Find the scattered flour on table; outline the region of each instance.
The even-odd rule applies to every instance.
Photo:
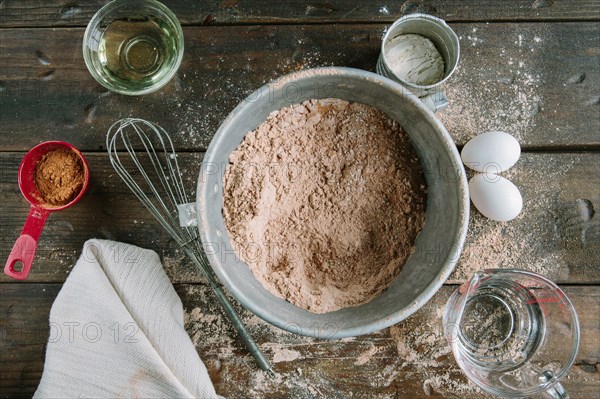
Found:
[[[571,180],[568,176],[581,174],[579,164],[583,161],[580,155],[572,154],[568,156],[548,154],[541,155],[531,154],[520,159],[516,166],[502,174],[520,188],[524,201],[523,211],[517,218],[509,222],[495,222],[484,218],[472,205],[469,229],[464,248],[456,268],[450,277],[449,283],[461,283],[470,278],[477,271],[488,268],[513,268],[524,269],[546,276],[554,281],[565,281],[585,275],[592,268],[593,246],[581,239],[585,227],[578,206],[578,197],[592,194],[589,189],[573,190],[571,186],[562,187]],[[573,263],[578,265],[576,270],[572,268]]]
[[[423,396],[429,393],[443,394],[448,397],[457,397],[461,394],[474,394],[478,397],[487,398],[483,393],[464,379],[452,361],[450,350],[441,334],[442,307],[435,307],[430,304],[405,321],[389,329],[391,340],[387,339],[388,333],[382,332],[371,338],[350,338],[333,341],[322,341],[289,333],[271,326],[245,310],[239,314],[254,338],[260,337],[264,343],[258,343],[278,372],[274,378],[257,368],[254,360],[244,347],[214,301],[206,301],[211,289],[206,285],[189,287],[185,298],[198,298],[191,303],[196,306],[186,310],[184,318],[186,329],[210,372],[219,394],[219,387],[238,387],[225,389],[229,396],[256,399],[275,396],[279,393],[285,393],[302,399],[328,397],[337,391],[336,371],[343,377],[345,368],[363,367],[373,372],[367,383],[374,388],[383,388],[399,385],[407,378],[419,378],[423,391]],[[331,370],[329,365],[323,369],[311,367],[315,359],[303,358],[305,353],[325,359],[343,356],[346,346],[352,347],[364,339],[368,341],[374,340],[351,362],[344,361],[339,371]],[[392,353],[388,364],[376,368],[370,363],[380,356],[386,357],[391,355],[385,351],[387,345],[393,345],[398,354]],[[385,347],[379,343],[381,338],[385,339]]]
[[[371,346],[366,352],[365,352],[360,355],[354,363],[354,365],[360,366],[365,364],[369,362],[372,358],[379,350],[376,346],[372,345]]]
[[[505,49],[499,49],[499,54],[489,55],[497,58],[498,66],[494,71],[494,75],[490,79],[487,71],[474,71],[472,75],[466,75],[460,65],[451,80],[444,85],[443,90],[448,98],[450,105],[445,109],[437,114],[458,145],[462,145],[478,134],[492,130],[506,131],[521,141],[536,124],[536,115],[543,110],[543,100],[538,90],[544,79],[538,66],[526,61],[532,58],[525,53],[536,51],[541,47],[542,39],[538,36],[527,36],[517,33],[506,46],[518,46],[517,54],[522,56],[507,55]],[[487,44],[477,34],[478,28],[473,28],[471,33],[459,37],[461,43],[466,42],[477,49]],[[481,76],[488,80],[479,79]]]
[[[481,393],[481,398],[486,397],[486,398],[491,396],[485,395],[480,389],[470,382],[466,383],[457,379],[458,373],[442,372],[424,380],[422,385],[424,394],[427,395],[431,395],[437,392],[443,392],[454,396],[451,397],[458,397],[462,394],[471,393]]]
[[[300,358],[300,352],[293,350],[285,348],[283,344],[275,343],[269,343],[264,345],[264,348],[271,352],[271,359],[273,363],[290,362]]]
[[[524,136],[534,125],[535,120],[533,116],[541,111],[541,97],[536,93],[539,75],[527,75],[522,77],[518,75],[504,85],[482,85],[475,88],[465,82],[456,82],[445,88],[445,92],[451,105],[439,113],[439,118],[451,134],[457,144],[462,145],[475,136],[484,132],[494,130],[506,131],[520,141]],[[493,108],[492,112],[487,108]],[[501,103],[497,99],[502,99]],[[482,115],[486,115],[485,119]]]
[[[185,91],[184,100],[178,102],[177,107],[173,109],[173,116],[177,123],[178,134],[185,138],[186,146],[193,149],[207,148],[213,135],[221,123],[240,101],[251,94],[257,89],[275,79],[292,72],[315,67],[332,66],[340,63],[333,60],[326,60],[320,50],[314,49],[309,39],[305,37],[299,37],[296,42],[298,48],[303,48],[303,51],[295,50],[291,57],[280,57],[275,64],[269,64],[269,71],[256,70],[257,63],[251,55],[235,60],[240,64],[233,69],[227,64],[232,61],[221,55],[213,60],[225,73],[211,74],[205,77],[202,71],[197,70],[189,74],[183,74],[182,78],[176,77],[179,91]],[[271,32],[269,38],[275,37],[276,32]],[[217,52],[217,45],[213,43],[213,49]],[[192,86],[186,82],[194,82]]]
[[[380,14],[389,15],[390,13],[388,6],[384,5],[379,8],[379,12]]]
[[[390,327],[390,336],[394,340],[401,363],[397,368],[409,370],[413,369],[428,376],[422,383],[424,395],[432,395],[433,393],[455,395],[476,393],[482,397],[487,397],[478,387],[466,379],[455,363],[452,369],[447,368],[449,361],[454,362],[452,353],[451,349],[443,335],[442,322],[443,307],[435,308],[430,302],[415,315],[401,323]],[[436,318],[431,318],[430,314],[435,314]]]
[[[234,352],[233,341],[228,334],[222,334],[226,329],[228,321],[223,318],[220,314],[203,313],[201,308],[195,306],[191,311],[184,314],[184,324],[187,328],[187,331],[193,343],[197,347],[212,346],[216,346],[216,351],[220,357],[225,358],[232,356]]]
[[[302,376],[301,372],[294,376],[295,378],[291,379],[290,376],[279,373],[273,378],[263,371],[256,371],[252,377],[252,384],[248,394],[248,398],[263,398],[269,396],[265,396],[266,392],[273,392],[277,390],[284,392],[288,395],[291,391],[296,393],[294,397],[298,397],[298,393],[303,392],[302,398],[323,398],[327,397],[327,392],[322,388],[320,384],[311,382]]]

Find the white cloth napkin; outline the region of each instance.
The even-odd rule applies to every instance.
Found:
[[[42,379],[34,397],[41,398],[91,397],[96,398],[184,398],[218,398],[206,369],[184,329],[183,308],[180,300],[163,269],[158,256],[155,252],[126,244],[103,240],[90,240],[85,243],[82,254],[53,304],[50,314],[50,334]]]

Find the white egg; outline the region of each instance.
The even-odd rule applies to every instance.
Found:
[[[499,131],[491,131],[479,135],[468,141],[462,149],[461,156],[463,163],[468,167],[478,172],[495,173],[499,173],[507,170],[515,164],[519,159],[521,150],[518,141],[511,135],[507,133]]]
[[[514,219],[521,212],[523,203],[521,194],[517,187],[510,181],[500,176],[489,173],[484,174],[476,174],[469,182],[469,191],[471,200],[476,208],[485,216],[490,219],[498,221],[508,221]]]

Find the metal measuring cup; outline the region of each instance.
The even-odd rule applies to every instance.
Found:
[[[388,29],[382,40],[381,51],[376,68],[377,73],[400,83],[420,98],[428,108],[435,112],[444,108],[448,105],[448,101],[444,93],[440,90],[440,86],[447,81],[457,68],[460,55],[460,46],[458,38],[454,31],[442,19],[426,14],[416,13],[404,16],[393,23]],[[442,79],[432,84],[422,85],[407,81],[393,72],[393,61],[386,56],[389,45],[396,37],[407,34],[416,34],[431,40],[440,54],[444,62],[444,70]]]
[[[15,243],[5,265],[4,273],[14,279],[25,280],[29,274],[37,248],[38,240],[48,216],[53,212],[65,209],[75,204],[84,195],[89,183],[89,169],[86,161],[80,151],[70,144],[62,141],[48,141],[33,147],[24,157],[19,167],[18,180],[20,190],[31,206],[29,213],[20,236]],[[72,152],[80,159],[84,174],[84,182],[79,192],[71,201],[66,204],[58,206],[45,203],[38,191],[34,178],[37,165],[44,155],[55,149],[64,149]],[[19,271],[15,267],[17,262],[22,262],[22,267]]]

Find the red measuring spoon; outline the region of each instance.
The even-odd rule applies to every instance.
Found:
[[[19,167],[18,176],[19,187],[23,195],[31,205],[30,211],[20,236],[16,241],[7,260],[4,270],[6,275],[19,280],[25,280],[29,274],[37,247],[37,242],[42,231],[46,220],[51,212],[62,210],[74,205],[84,194],[89,184],[89,169],[86,161],[80,151],[70,144],[62,141],[48,141],[40,144],[31,149],[24,157]],[[80,191],[74,199],[65,205],[59,206],[44,203],[35,183],[35,172],[37,164],[45,154],[56,149],[63,149],[70,150],[80,158],[84,172],[84,182]],[[17,262],[22,262],[21,270],[14,269]]]

